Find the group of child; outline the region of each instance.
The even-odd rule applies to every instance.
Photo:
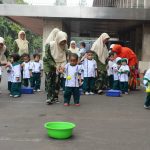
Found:
[[[119,57],[115,58],[114,55],[114,53],[110,53],[109,55],[109,59],[108,63],[107,70],[109,81],[109,83],[110,89],[117,90],[121,90],[123,94],[128,94],[128,85],[130,70],[128,64],[128,60],[125,58],[123,58],[123,59]]]
[[[38,54],[34,54],[33,56],[34,60],[32,61],[30,61],[30,57],[29,54],[23,54],[21,57],[17,54],[13,54],[12,56],[11,54],[9,61],[5,66],[7,70],[8,82],[8,89],[10,93],[10,97],[12,97],[16,98],[21,96],[21,88],[22,86],[27,87],[31,86],[34,90],[35,91],[39,92],[40,90],[41,81],[41,77],[43,74],[43,66],[40,60],[40,55]]]

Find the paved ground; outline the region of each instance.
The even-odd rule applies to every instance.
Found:
[[[69,106],[71,107],[63,107],[62,103],[51,106],[45,105],[45,101],[46,97],[44,92],[38,93],[34,95],[24,95],[18,99],[9,98],[7,91],[5,90],[6,86],[3,82],[2,85],[2,92],[3,92],[0,96],[0,150],[150,150],[150,111],[143,108],[143,104],[145,95],[143,91],[137,92],[133,92],[120,98],[115,98],[103,96],[81,96],[81,106],[79,107]],[[77,127],[74,131],[74,135],[71,139],[67,140],[57,140],[51,139],[47,137],[46,131],[43,127],[44,123],[48,121],[70,121],[76,123]],[[60,98],[62,102],[62,95],[61,95]],[[6,80],[4,76],[3,81]]]

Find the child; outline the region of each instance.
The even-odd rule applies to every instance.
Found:
[[[32,78],[33,82],[32,80],[33,84],[32,82],[33,85],[31,86],[35,89],[33,90],[39,92],[42,90],[40,90],[41,82],[41,78],[43,75],[43,65],[40,61],[40,55],[39,54],[35,54],[33,55],[34,61],[33,63],[32,61],[32,76],[33,80]]]
[[[30,63],[30,58],[29,54],[23,54],[23,61],[25,62],[22,63],[23,71],[23,84],[26,88],[27,87],[29,86],[30,78],[30,77],[32,74],[31,70],[32,71],[31,61]]]
[[[12,57],[13,61],[11,66],[12,72],[12,79],[11,92],[10,97],[14,96],[12,97],[16,98],[21,96],[21,66],[19,60],[20,62],[20,56],[17,54],[13,54]]]
[[[95,81],[95,79],[97,75],[97,64],[95,60],[93,58],[93,52],[89,50],[89,51],[86,52],[87,55],[86,58],[85,57],[82,63],[82,65],[84,72],[84,80],[83,87],[86,95],[92,94],[91,95],[95,94],[94,93]]]
[[[130,70],[128,65],[127,64],[128,60],[125,58],[124,57],[121,61],[121,67],[119,68],[120,80],[120,87],[123,94],[128,94],[128,83],[129,77],[128,77]]]
[[[115,62],[113,66],[112,65],[113,75],[113,90],[120,90],[120,86],[119,77],[118,71],[121,65],[121,58],[119,57],[118,56],[115,60]]]
[[[80,106],[80,96],[79,87],[81,83],[81,75],[80,70],[81,70],[78,64],[78,55],[76,54],[71,54],[69,58],[69,64],[68,62],[65,66],[65,72],[66,80],[65,84],[64,101],[64,106],[69,106],[71,97],[71,95],[73,95],[74,101],[75,106]]]
[[[109,81],[109,88],[112,89],[113,89],[113,79],[114,81],[113,73],[113,69],[112,68],[114,64],[114,53],[110,52],[112,53],[109,53],[109,59],[107,67],[107,73]]]
[[[150,69],[148,69],[145,74],[143,80],[143,82],[147,89],[148,87],[149,89],[150,83]],[[144,104],[144,108],[146,109],[150,109],[150,92],[147,92],[147,95],[146,100]]]

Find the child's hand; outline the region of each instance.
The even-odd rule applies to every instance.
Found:
[[[21,79],[18,77],[16,77],[16,81],[19,81]]]

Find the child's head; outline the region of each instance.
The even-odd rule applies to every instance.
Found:
[[[111,52],[109,54],[109,60],[113,61],[114,59],[114,54],[115,53]]]
[[[23,61],[25,62],[29,62],[30,60],[30,55],[25,53],[24,55],[23,53]]]
[[[21,59],[20,58],[19,54],[14,54],[11,56],[12,58],[13,63],[17,62]]]
[[[70,53],[69,59],[70,65],[74,66],[78,64],[78,55],[74,53],[72,53],[71,55]]]
[[[81,42],[80,44],[80,48],[85,48],[86,47],[85,42]]]
[[[36,62],[38,62],[40,59],[40,54],[34,54],[33,57]]]
[[[117,65],[121,65],[121,60],[123,60],[119,57],[118,56],[115,60]]]
[[[85,53],[87,54],[87,58],[88,60],[92,60],[93,58],[93,51],[89,50]]]
[[[123,58],[121,61],[122,66],[123,65],[127,65],[128,62],[126,58]]]

